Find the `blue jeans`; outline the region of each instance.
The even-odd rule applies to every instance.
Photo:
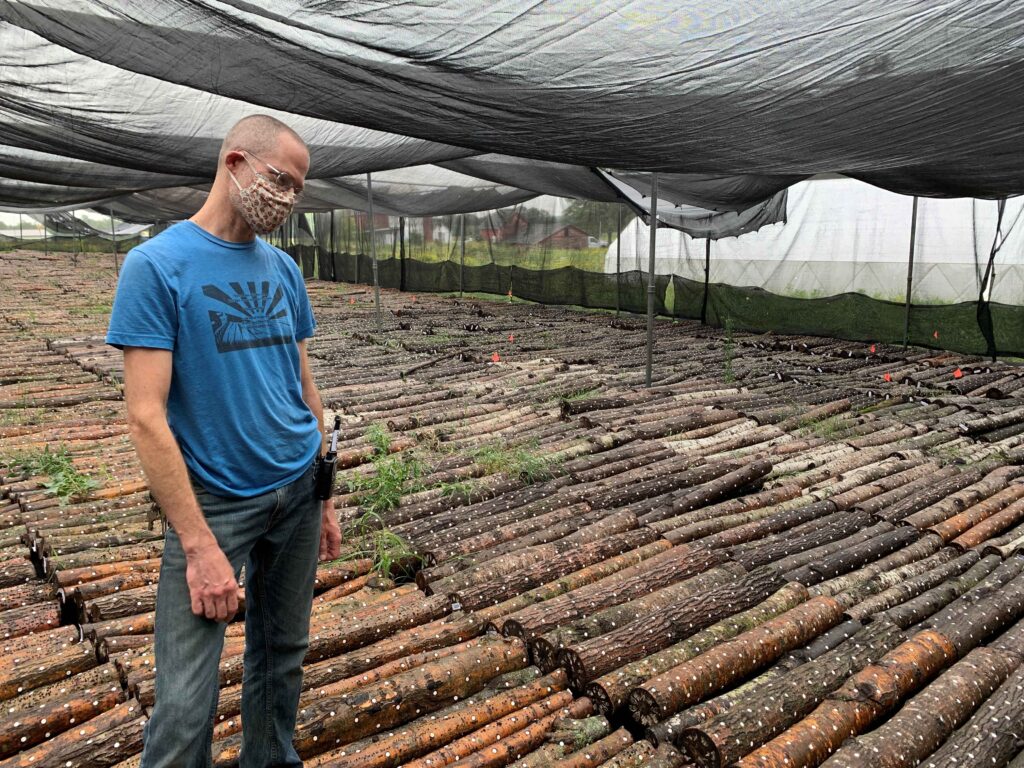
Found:
[[[207,523],[238,576],[244,562],[246,569],[245,651],[241,710],[243,727],[240,763],[243,768],[302,767],[292,741],[302,681],[302,663],[308,647],[309,624],[320,537],[321,502],[313,497],[313,468],[294,482],[256,497],[245,499],[218,497],[193,484]],[[155,626],[156,698],[151,718],[145,726],[142,768],[205,768],[212,763],[211,740],[219,692],[218,671],[226,625],[193,614],[186,579],[186,561],[177,533],[167,528],[158,589]]]

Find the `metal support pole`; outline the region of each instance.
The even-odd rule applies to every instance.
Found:
[[[23,223],[23,215],[19,212],[19,234],[20,246],[23,250],[25,246],[24,240]]]
[[[464,289],[465,246],[465,214],[460,214],[460,228],[461,250],[460,260],[459,281],[459,291],[460,299],[463,295]]]
[[[711,252],[711,238],[708,237],[706,243],[704,279],[704,285],[701,312],[701,321],[702,325],[706,325],[706,319],[709,291],[710,256]]]
[[[330,226],[329,249],[331,268],[331,281],[337,281],[335,265],[335,210],[332,208],[330,212]]]
[[[373,207],[372,174],[367,172],[369,220],[372,271],[374,290],[375,312],[376,324],[378,332],[382,331],[382,320],[380,302],[380,291],[376,250],[375,225]]]
[[[909,338],[909,329],[911,305],[913,272],[916,238],[916,234],[918,203],[918,197],[914,195],[913,202],[907,277],[905,307],[905,318],[903,340],[903,348],[907,349]]]
[[[42,224],[43,228],[44,250],[44,254],[48,257],[48,242],[46,220],[46,215],[44,212],[43,216],[43,220]]]
[[[618,318],[620,314],[621,304],[621,249],[622,227],[622,204],[617,205],[617,226],[616,249],[616,317]]]
[[[655,268],[655,257],[657,237],[658,173],[654,172],[652,175],[651,188],[649,257],[649,268],[647,292],[647,340],[646,363],[646,385],[649,389],[652,385],[653,359],[654,329]]]
[[[400,249],[399,253],[400,263],[400,291],[406,291],[406,261],[405,238],[405,217],[399,217],[399,229]]]

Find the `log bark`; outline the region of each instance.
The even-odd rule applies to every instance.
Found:
[[[732,519],[799,497],[801,491],[799,487],[793,484],[780,486],[754,494],[747,494],[733,499],[697,509],[663,520],[651,523],[649,527],[666,536],[671,531],[678,540],[674,543],[680,543],[684,540],[691,540],[723,530],[731,526],[720,521]]]
[[[595,768],[609,760],[633,744],[633,737],[625,728],[621,728],[607,736],[553,763],[551,768]]]
[[[563,626],[544,635],[530,640],[531,659],[542,669],[554,668],[559,662],[557,655],[561,649],[579,644],[613,631],[644,616],[655,615],[670,605],[686,597],[729,582],[744,574],[743,570],[734,564],[726,564],[631,601],[604,609],[588,617]]]
[[[686,752],[701,768],[727,766],[769,740],[808,714],[849,676],[877,660],[905,639],[902,632],[892,623],[876,622],[833,650],[767,682],[749,692],[738,706],[733,706],[712,719],[676,733],[676,746]]]
[[[483,581],[460,589],[452,600],[466,609],[472,610],[489,605],[494,605],[538,586],[550,580],[650,543],[658,537],[651,529],[638,529],[609,536],[599,541],[574,547],[566,551],[559,552],[555,558],[538,562],[529,567],[489,581]]]
[[[0,612],[0,636],[6,639],[12,639],[58,627],[60,623],[60,608],[58,604],[54,602],[34,604],[18,608],[13,608]]]
[[[977,482],[985,475],[981,469],[971,468],[963,471],[922,490],[910,497],[894,504],[879,512],[878,516],[891,522],[897,522],[939,501],[945,497]]]
[[[942,537],[943,541],[948,542],[1024,497],[1024,483],[1014,483],[991,496],[965,509],[961,512],[931,526],[930,529]]]
[[[96,667],[99,663],[95,651],[90,644],[75,644],[51,652],[42,657],[27,654],[15,658],[9,667],[0,668],[0,701],[7,700],[32,689],[69,678],[76,674]]]
[[[1002,561],[996,556],[990,556],[981,559],[959,577],[948,579],[918,596],[886,611],[882,615],[899,626],[906,629],[934,614],[961,596],[991,574]]]
[[[823,764],[828,768],[854,768],[862,765],[866,757],[878,768],[913,768],[942,745],[1007,678],[1018,664],[1012,657],[988,648],[976,648],[915,696],[895,715],[872,732],[852,739]],[[965,755],[975,759],[976,751],[969,749],[961,754],[960,766]]]
[[[464,737],[457,739],[438,749],[420,758],[402,763],[407,768],[442,768],[519,731],[535,722],[558,712],[568,706],[572,701],[572,694],[568,691],[563,691],[487,724]]]
[[[722,620],[681,643],[602,676],[586,686],[585,693],[603,715],[610,716],[626,703],[630,690],[651,678],[694,658],[719,643],[733,638],[743,632],[759,625],[797,606],[809,597],[806,588],[796,583],[790,583],[783,587],[765,601],[748,610]]]
[[[950,768],[964,765],[964,756],[970,756],[973,765],[984,766],[1005,766],[1024,746],[1024,666],[1021,666],[985,701],[971,719],[959,730],[937,751],[922,763],[923,768]]]
[[[832,597],[816,597],[757,627],[710,649],[699,656],[649,680],[631,691],[629,698],[630,713],[641,724],[651,726],[778,659],[786,652],[803,645],[840,622],[844,607]]]
[[[508,617],[504,624],[504,631],[513,636],[534,637],[556,627],[593,614],[602,609],[627,602],[703,572],[725,561],[725,554],[694,546],[685,545],[669,549],[662,553],[602,579],[539,604],[524,609]]]
[[[703,484],[673,501],[670,506],[658,509],[640,517],[639,522],[643,525],[649,525],[705,506],[712,502],[736,493],[742,489],[752,485],[763,479],[773,468],[768,460],[756,460],[742,467],[733,470],[709,482]]]
[[[602,768],[642,768],[653,758],[655,749],[649,741],[639,740],[602,764]]]
[[[478,693],[465,698],[433,714],[421,716],[401,728],[348,744],[311,759],[305,764],[318,766],[327,765],[351,768],[394,768],[408,760],[416,759],[519,709],[566,690],[567,682],[564,672],[559,671],[551,675],[510,683],[511,687],[496,685],[494,681]],[[509,679],[505,675],[495,680]],[[529,673],[533,667],[523,671]]]
[[[141,750],[145,719],[138,703],[129,700],[85,722],[76,724],[76,728],[59,734],[30,749],[21,752],[0,762],[0,768],[37,768],[41,766],[93,766],[100,768],[114,765],[127,755]]]
[[[1024,520],[1024,498],[1015,502],[973,527],[950,542],[954,546],[966,549],[982,545],[990,539],[1014,527]]]
[[[987,475],[980,481],[962,490],[950,495],[936,503],[905,518],[903,522],[912,525],[922,530],[939,524],[990,498],[1006,489],[1013,478],[1010,474],[996,470]]]
[[[718,462],[660,476],[619,488],[613,488],[591,494],[587,500],[593,509],[602,509],[620,507],[642,500],[658,496],[682,488],[704,484],[740,469],[740,465],[728,462]]]
[[[48,701],[32,709],[31,713],[21,712],[7,715],[0,720],[0,760],[17,752],[31,748],[76,725],[85,722],[125,701],[125,695],[118,681],[114,679],[101,688],[77,687],[74,693]]]
[[[475,612],[480,619],[489,622],[489,627],[506,634],[504,627],[505,620],[525,608],[547,601],[596,582],[606,577],[624,570],[664,552],[672,547],[666,540],[659,539],[646,546],[633,550],[584,568],[491,607],[484,608]]]
[[[967,605],[963,611],[953,613],[953,621],[943,621],[936,629],[923,630],[885,655],[882,659],[856,674],[805,718],[785,732],[739,761],[739,766],[786,766],[790,767],[820,765],[847,739],[864,731],[951,662],[964,655],[989,636],[998,632],[1024,615],[1024,577],[1018,577],[1007,584],[994,598]]]
[[[869,597],[848,609],[846,614],[852,619],[865,621],[875,614],[880,613],[910,600],[944,583],[950,578],[959,577],[980,560],[978,553],[972,551],[961,555],[921,574],[901,581],[879,593]]]
[[[301,713],[295,732],[294,743],[300,755],[309,756],[390,728],[408,721],[415,714],[438,709],[454,697],[463,697],[477,692],[496,675],[527,667],[527,658],[522,640],[495,638],[489,644],[445,659],[442,663],[424,665],[358,690],[312,703]],[[221,756],[236,750],[240,742],[236,741],[222,749]]]
[[[567,668],[571,683],[579,689],[594,679],[625,664],[651,654],[688,637],[726,617],[751,607],[764,600],[783,585],[780,574],[769,566],[757,570],[733,583],[712,589],[704,593],[683,598],[654,615],[644,616],[602,636],[571,648],[563,649],[558,654],[559,663]]]
[[[845,548],[824,558],[819,562],[809,564],[786,574],[786,579],[791,579],[810,586],[850,571],[890,553],[912,544],[920,537],[920,532],[909,526],[903,526],[894,530],[881,533],[861,543]]]

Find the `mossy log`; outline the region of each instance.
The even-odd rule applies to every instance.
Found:
[[[366,687],[311,703],[300,715],[295,732],[294,743],[301,756],[310,756],[347,742],[351,742],[407,722],[420,713],[438,709],[454,699],[474,694],[495,676],[527,666],[525,647],[521,640],[495,637],[491,642],[437,662],[423,665]],[[238,742],[224,745],[222,756],[238,748]]]
[[[557,551],[555,557],[536,562],[527,567],[491,580],[479,582],[459,589],[453,600],[469,610],[495,604],[556,578],[622,553],[649,544],[658,537],[651,529],[643,528],[609,536],[599,541],[575,546],[563,551]]]
[[[478,610],[475,615],[488,622],[496,631],[503,632],[505,619],[528,607],[554,598],[598,581],[606,577],[624,570],[664,552],[671,548],[671,544],[662,538],[645,546],[586,567],[496,605]]]
[[[648,594],[627,603],[608,607],[584,618],[562,626],[542,636],[531,638],[529,644],[531,659],[543,670],[552,669],[559,664],[558,654],[561,649],[579,644],[613,631],[644,616],[654,615],[681,599],[730,582],[744,574],[744,570],[735,564],[729,563],[701,573],[693,577]]]
[[[991,635],[995,634],[1024,615],[1024,576],[1011,581],[991,599],[968,604],[962,612],[954,614],[954,620],[942,622],[938,629],[925,629],[895,648],[878,661],[854,675],[839,689],[830,695],[811,713],[786,731],[744,757],[738,765],[801,768],[821,764],[848,738],[863,732],[881,717],[892,711],[901,701],[924,685],[929,679]]]
[[[827,653],[769,681],[749,691],[741,702],[704,723],[676,732],[675,745],[685,751],[701,767],[713,766],[717,768],[731,764],[808,714],[849,676],[879,659],[905,639],[903,633],[892,623],[877,622]]]
[[[764,623],[712,648],[698,656],[651,679],[632,690],[629,696],[630,712],[637,721],[647,726],[651,726],[779,659],[784,653],[803,645],[840,622],[843,614],[843,605],[831,597],[815,597]]]
[[[911,699],[899,712],[872,732],[850,740],[823,764],[828,768],[860,768],[866,759],[876,768],[913,768],[943,744],[1008,677],[1017,666],[1018,660],[987,647],[976,648]],[[973,760],[978,753],[968,748],[961,756],[971,755]]]
[[[571,683],[578,689],[582,689],[587,683],[623,665],[652,654],[686,638],[728,616],[747,609],[764,600],[783,585],[781,575],[770,567],[764,567],[734,581],[698,594],[685,597],[652,615],[646,615],[632,621],[609,633],[558,652],[558,662],[568,670]]]
[[[523,609],[507,618],[503,626],[506,634],[528,638],[542,634],[554,628],[593,614],[605,608],[627,602],[703,572],[725,561],[725,554],[690,545],[674,547],[623,570],[554,598]]]
[[[809,597],[806,588],[797,583],[789,583],[766,600],[750,609],[726,618],[680,643],[600,677],[587,685],[585,692],[602,714],[610,716],[626,703],[630,690],[649,679],[696,657],[719,643],[728,640],[773,618],[797,606]]]

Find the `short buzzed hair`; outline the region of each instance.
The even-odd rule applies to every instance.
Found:
[[[283,134],[289,134],[305,146],[304,142],[297,132],[283,122],[271,116],[263,114],[256,114],[242,118],[229,130],[222,144],[219,155],[219,162],[223,162],[226,153],[233,150],[244,149],[257,156],[272,151],[275,147],[279,138]]]

